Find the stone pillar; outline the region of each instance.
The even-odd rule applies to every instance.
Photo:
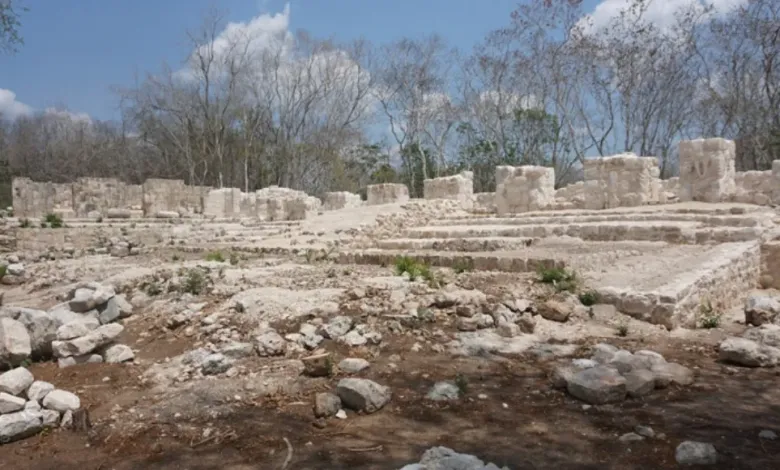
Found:
[[[241,211],[241,191],[236,188],[223,188],[221,189],[214,189],[210,191],[206,197],[204,211],[204,215],[218,218],[239,216]]]
[[[495,200],[496,208],[499,215],[511,214],[544,209],[554,204],[555,200],[555,191],[554,187],[555,175],[553,168],[537,166],[527,166],[515,167],[501,166],[496,168],[496,178],[497,186]]]
[[[338,192],[329,192],[325,193],[322,206],[323,210],[337,210],[347,208],[351,208],[360,207],[362,204],[361,195],[345,191],[340,191]]]
[[[470,209],[473,205],[473,172],[465,171],[458,175],[429,179],[424,180],[424,199],[446,199],[459,201],[465,209]]]
[[[409,192],[407,186],[403,184],[384,183],[386,184],[367,185],[367,205],[375,205],[407,202],[409,199]]]
[[[712,139],[700,139],[689,141],[682,141],[679,145],[680,177],[680,201],[720,202],[729,200],[736,192],[735,173],[735,142],[719,138]]]
[[[659,184],[657,180],[660,172],[657,159],[653,157],[640,157],[630,153],[608,157],[587,159],[584,162],[585,190],[584,209],[594,210],[612,208],[624,206],[636,206],[659,202]]]

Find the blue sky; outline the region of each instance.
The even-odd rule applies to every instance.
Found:
[[[30,8],[22,17],[22,34],[26,42],[15,56],[0,55],[0,112],[19,115],[51,107],[62,107],[100,119],[117,118],[117,97],[111,91],[112,86],[128,86],[147,72],[156,72],[165,61],[177,68],[190,51],[185,31],[197,29],[211,5],[227,12],[227,22],[246,22],[262,14],[282,14],[286,4],[290,3],[289,31],[307,30],[315,37],[348,41],[361,36],[375,43],[383,43],[404,37],[417,37],[435,32],[441,35],[452,45],[462,50],[468,50],[488,32],[509,23],[509,15],[520,0],[12,0]],[[585,0],[586,8],[602,21],[614,14],[630,0]],[[703,0],[654,0],[654,15],[660,22],[669,18],[677,5]],[[722,6],[738,4],[746,0],[710,0]]]

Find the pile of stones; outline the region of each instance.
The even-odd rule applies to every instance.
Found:
[[[654,351],[642,350],[632,353],[608,344],[600,343],[593,347],[593,356],[589,359],[573,359],[570,364],[562,365],[556,368],[553,374],[553,387],[567,390],[570,395],[589,404],[594,405],[625,401],[627,396],[634,398],[646,396],[657,388],[665,388],[674,383],[683,386],[692,385],[694,378],[693,371],[679,364],[667,362],[663,356]]]
[[[11,254],[0,264],[4,268],[5,272],[0,279],[0,283],[7,285],[17,285],[26,281],[26,270],[24,265],[20,260],[18,256]]]
[[[35,381],[32,373],[25,368],[18,367],[0,375],[0,444],[6,443],[31,436],[46,428],[56,427],[60,426],[66,428],[71,426],[74,418],[73,413],[80,409],[81,405],[79,398],[73,393],[55,388],[52,384],[42,381]]]
[[[116,295],[112,287],[93,282],[79,284],[70,291],[66,302],[57,305],[48,311],[20,307],[6,306],[0,308],[0,366],[14,367],[30,360],[41,360],[55,356],[61,368],[85,362],[106,362],[115,363],[128,361],[134,358],[133,352],[128,346],[114,343],[125,327],[115,322],[132,314],[132,306],[120,295]]]

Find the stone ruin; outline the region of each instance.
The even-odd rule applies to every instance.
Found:
[[[585,184],[584,189],[585,193],[584,200],[585,209],[602,209],[638,206],[658,202],[658,183],[659,171],[657,158],[647,157],[638,157],[632,154],[625,154],[606,158],[588,159],[584,161]]]
[[[424,199],[446,199],[458,201],[462,205],[464,209],[470,209],[474,204],[473,181],[473,172],[465,171],[458,175],[424,180]]]
[[[407,202],[409,199],[409,192],[407,186],[403,184],[385,183],[386,184],[367,185],[367,205],[376,205]]]
[[[540,166],[523,166],[519,167],[499,166],[496,170],[496,191],[495,202],[497,213],[501,215],[540,210],[550,206],[554,201],[555,192],[554,185],[554,169]]]

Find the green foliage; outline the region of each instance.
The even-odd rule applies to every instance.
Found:
[[[572,292],[577,289],[578,281],[576,272],[572,271],[568,271],[562,268],[550,268],[540,267],[538,270],[538,278],[539,282],[553,285],[557,291],[568,291]]]
[[[7,266],[5,265],[0,265],[0,279],[2,279],[7,273]]]
[[[455,379],[455,384],[458,388],[461,397],[468,393],[469,383],[468,378],[464,375],[458,372]]]
[[[617,335],[621,337],[627,337],[629,333],[629,329],[627,323],[622,323],[617,327],[616,331]]]
[[[174,254],[172,257],[172,261],[174,262],[178,262],[180,260],[180,256],[178,254]]]
[[[199,295],[203,292],[207,282],[206,274],[202,269],[196,268],[186,269],[184,275],[184,279],[181,288],[182,292],[195,295]]]
[[[52,228],[60,228],[64,226],[63,221],[61,217],[56,214],[50,213],[45,216],[45,223]]]
[[[412,257],[406,256],[398,256],[394,262],[396,274],[400,276],[407,273],[411,281],[421,278],[431,284],[436,282],[436,278],[430,267],[426,264]]]
[[[581,303],[585,306],[592,306],[598,302],[598,294],[594,291],[587,291],[579,294],[579,299]]]
[[[206,258],[205,256],[206,261],[217,262],[222,262],[226,261],[223,255],[220,251],[215,251],[207,253]]]
[[[460,274],[465,272],[469,272],[473,270],[473,261],[469,259],[457,259],[454,263],[452,268],[456,274]]]
[[[719,327],[721,322],[721,313],[715,311],[710,301],[708,300],[702,303],[699,308],[699,322],[701,327],[707,329],[711,329]]]
[[[19,222],[19,227],[22,228],[29,228],[33,225],[32,224],[30,220],[26,218],[22,218]]]

